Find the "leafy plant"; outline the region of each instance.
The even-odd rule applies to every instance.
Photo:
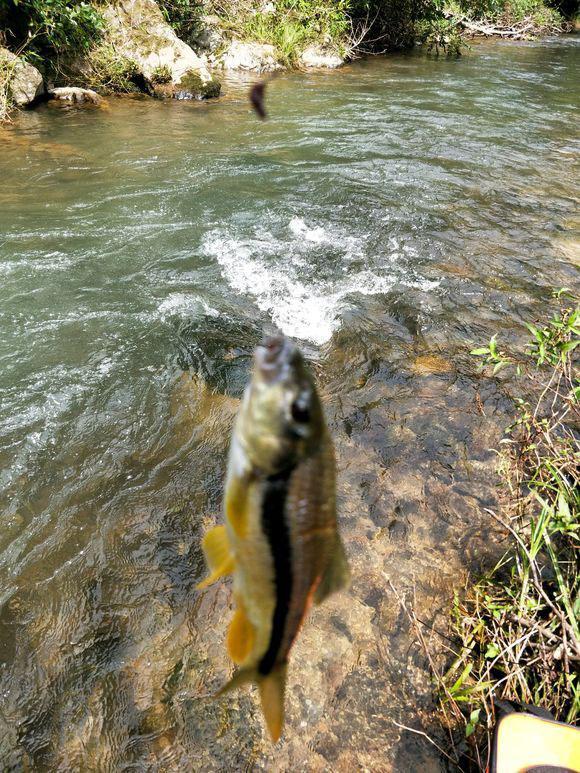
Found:
[[[7,120],[9,111],[12,105],[12,101],[10,87],[10,83],[13,77],[15,62],[2,54],[0,50],[0,121]]]
[[[158,65],[153,71],[151,75],[151,82],[154,84],[162,84],[171,82],[172,78],[172,72],[169,66],[165,64],[166,65]]]
[[[139,68],[133,60],[117,52],[113,45],[105,43],[97,46],[89,52],[87,57],[86,78],[87,85],[96,89],[118,93],[128,93],[140,91],[135,82],[139,74]]]
[[[461,33],[459,26],[452,20],[442,17],[435,17],[421,21],[417,25],[417,36],[419,41],[425,46],[427,53],[434,53],[438,56],[441,51],[449,57],[456,57],[461,55],[463,48],[467,45]]]
[[[222,20],[223,27],[229,36],[273,45],[276,49],[279,60],[286,65],[291,65],[296,63],[302,50],[311,42],[342,48],[345,43],[350,26],[348,13],[352,0],[323,0],[319,2],[312,0],[279,0],[269,8],[256,12],[255,3],[247,1],[233,3],[229,0],[212,0],[210,7]]]
[[[531,335],[522,353],[503,351],[494,335],[487,346],[475,348],[470,354],[480,359],[480,369],[495,374],[504,367],[513,369],[520,392],[513,396],[515,416],[500,444],[498,472],[503,485],[500,511],[485,510],[508,537],[510,547],[496,566],[461,595],[455,594],[451,622],[457,638],[454,660],[445,672],[438,669],[415,615],[405,607],[430,663],[437,686],[441,720],[452,742],[450,758],[463,770],[488,770],[492,731],[496,722],[495,698],[540,706],[550,711],[556,719],[573,724],[580,724],[580,683],[577,672],[580,661],[580,574],[577,567],[580,544],[580,397],[577,361],[573,358],[580,342],[580,306],[566,289],[554,293],[560,307],[547,320],[525,325]]]
[[[557,719],[571,723],[580,722],[580,686],[577,668],[580,657],[580,580],[577,559],[580,542],[580,446],[577,431],[580,416],[579,383],[574,353],[580,342],[580,309],[565,289],[555,293],[561,307],[546,322],[524,323],[531,335],[523,354],[508,354],[499,348],[495,335],[487,346],[472,350],[484,369],[491,368],[493,374],[510,365],[524,382],[524,396],[514,396],[516,416],[506,430],[499,454],[499,472],[504,486],[501,513],[488,512],[507,532],[512,542],[506,555],[490,573],[477,582],[462,601],[455,599],[455,629],[461,643],[458,656],[447,672],[439,677],[442,704],[452,707],[446,723],[452,728],[463,727],[479,767],[484,770],[488,760],[490,734],[495,721],[494,697],[538,705],[550,710]]]
[[[158,4],[167,20],[172,26],[178,36],[184,40],[189,41],[196,36],[202,24],[202,18],[204,11],[204,3],[200,0],[158,0]]]
[[[15,49],[25,48],[28,58],[40,60],[45,57],[54,57],[72,55],[87,51],[100,36],[104,28],[103,16],[94,5],[83,0],[4,0],[0,5],[0,27],[5,29],[8,44]]]

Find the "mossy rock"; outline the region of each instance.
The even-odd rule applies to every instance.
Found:
[[[173,93],[173,97],[177,99],[201,99],[214,98],[219,96],[221,89],[221,83],[216,79],[212,79],[208,81],[203,80],[199,74],[190,69],[174,87]]]

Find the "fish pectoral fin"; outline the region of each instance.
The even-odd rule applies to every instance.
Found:
[[[350,577],[350,572],[342,541],[337,534],[334,551],[315,593],[314,598],[315,604],[319,604],[325,600],[328,596],[344,587],[348,584]]]
[[[281,734],[284,721],[284,705],[287,665],[285,662],[276,665],[270,673],[260,678],[258,682],[261,700],[262,709],[269,732],[273,742],[276,743],[279,739]]]
[[[234,569],[234,558],[231,552],[225,525],[219,525],[209,530],[205,535],[202,542],[202,546],[207,565],[210,570],[210,575],[197,585],[198,589],[206,588],[221,577],[231,574]]]
[[[240,664],[244,662],[252,651],[255,639],[255,631],[254,627],[247,617],[244,608],[241,604],[236,610],[229,627],[227,639],[227,649],[231,658],[236,664]]]

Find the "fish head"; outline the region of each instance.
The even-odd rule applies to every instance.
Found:
[[[294,466],[317,450],[326,431],[322,409],[313,378],[299,349],[287,337],[273,336],[266,339],[256,348],[252,377],[244,396],[237,424],[238,437],[250,462],[255,469],[267,475],[279,473]]]

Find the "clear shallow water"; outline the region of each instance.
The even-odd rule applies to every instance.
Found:
[[[101,759],[103,768],[189,763],[217,734],[207,714],[191,705],[191,677],[185,678],[179,712],[158,713],[167,680],[187,649],[191,674],[214,674],[203,634],[211,616],[193,589],[200,571],[199,534],[219,507],[229,423],[247,374],[250,352],[264,330],[277,326],[301,342],[320,374],[339,454],[345,528],[355,566],[369,564],[364,540],[385,538],[385,565],[405,587],[414,567],[424,567],[425,586],[438,586],[428,571],[456,574],[476,561],[465,544],[483,524],[457,500],[478,489],[479,498],[494,495],[489,448],[507,410],[499,389],[476,376],[465,352],[498,330],[508,340],[521,336],[521,321],[539,313],[554,286],[578,287],[578,36],[532,45],[478,45],[460,61],[438,61],[412,55],[357,62],[334,73],[280,75],[268,88],[269,122],[259,124],[248,108],[245,83],[229,82],[220,101],[194,105],[118,100],[98,111],[46,107],[20,116],[0,133],[0,572],[2,689],[1,744],[7,764],[72,767]],[[254,711],[252,733],[234,730],[236,763],[247,764],[260,726]],[[228,733],[203,765],[233,765]],[[351,600],[374,610],[369,588],[354,583]],[[313,745],[322,760],[331,760],[339,736]],[[440,486],[457,486],[469,482],[443,508]],[[473,410],[474,391],[482,394],[486,417]],[[405,487],[420,469],[422,495]],[[207,719],[207,729],[191,732],[193,716]],[[414,496],[418,504],[412,517],[405,510]],[[480,481],[468,470],[481,464]],[[382,637],[390,628],[374,621]],[[184,369],[196,377],[183,383]]]

